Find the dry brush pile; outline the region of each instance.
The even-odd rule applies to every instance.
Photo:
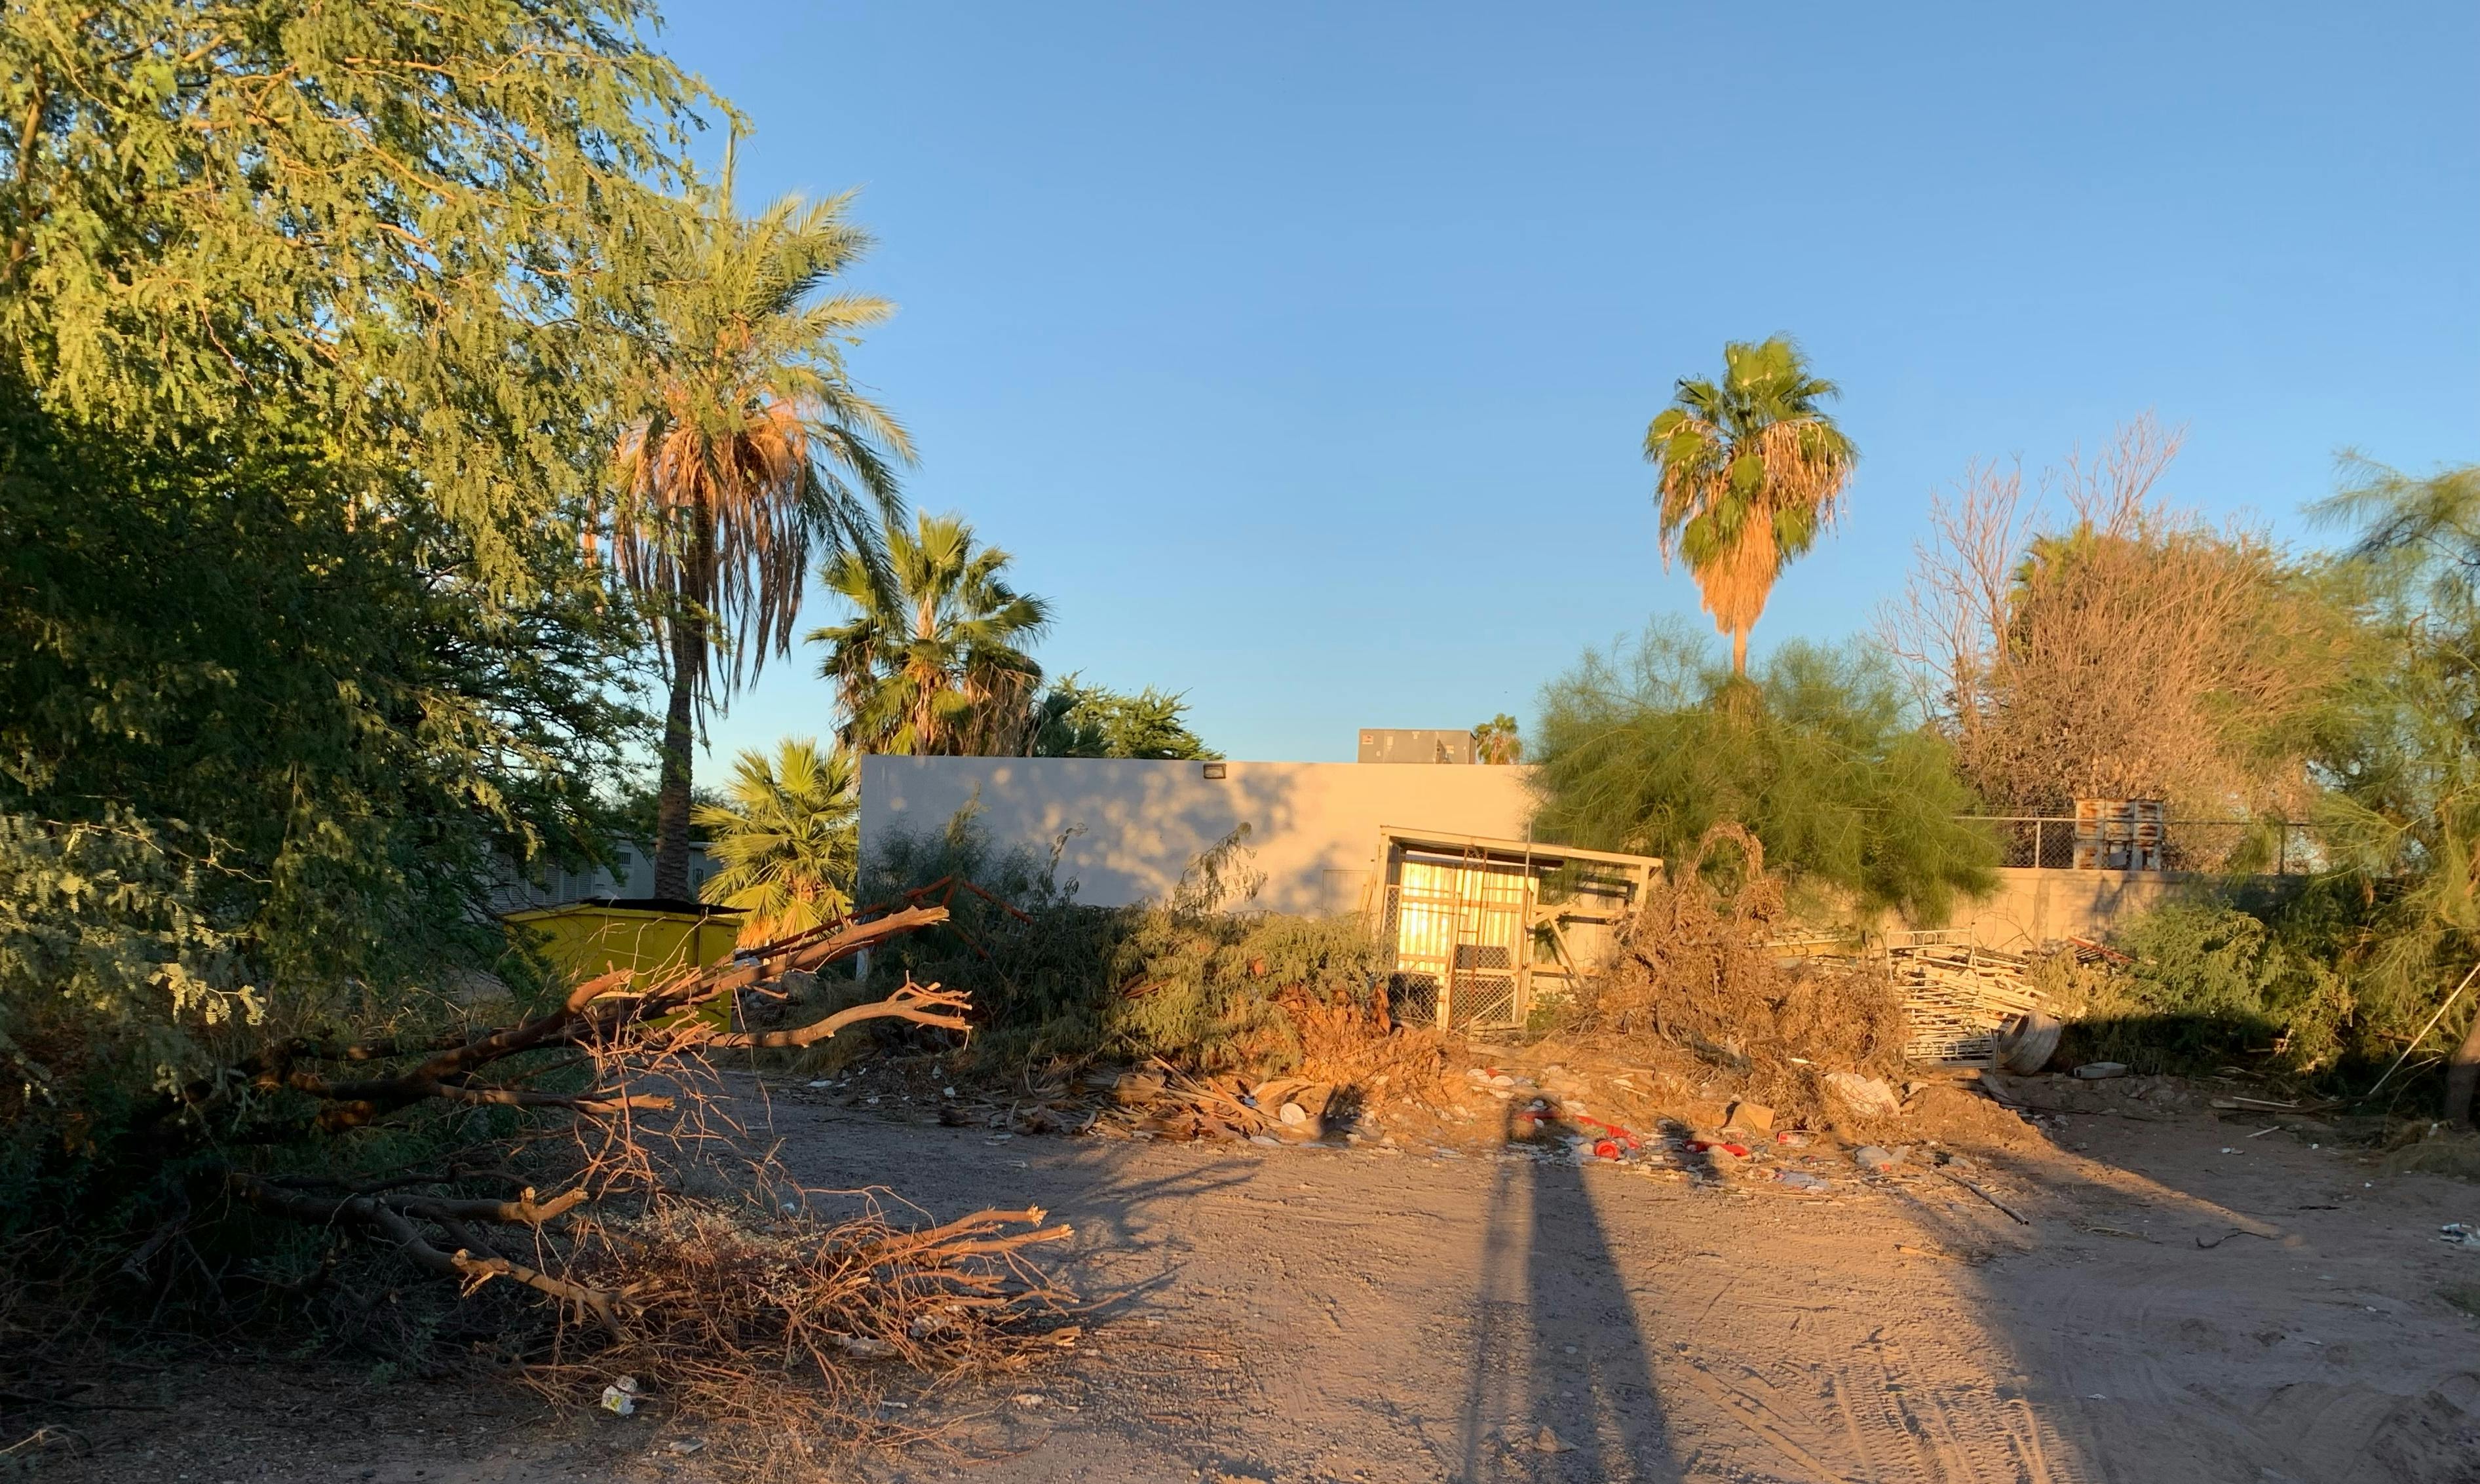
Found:
[[[1892,982],[1872,964],[1807,961],[1787,964],[1770,943],[1785,919],[1783,885],[1765,871],[1763,846],[1749,831],[1726,823],[1708,830],[1692,855],[1652,886],[1625,935],[1616,961],[1566,1029],[1571,1038],[1592,1040],[1786,1112],[1812,1115],[1828,1110],[1824,1079],[1837,1071],[1899,1078],[1908,1025]],[[1706,867],[1724,865],[1717,847],[1736,848],[1735,882],[1719,884]]]
[[[862,1215],[834,1216],[742,1137],[710,1060],[717,1053],[809,1047],[858,1026],[889,1022],[963,1032],[968,995],[911,981],[880,998],[779,1030],[741,1030],[751,1006],[787,997],[783,982],[944,919],[943,907],[909,906],[772,942],[722,964],[653,977],[615,971],[581,984],[542,1012],[487,1031],[415,1044],[287,1042],[235,1071],[267,1097],[294,1092],[315,1101],[312,1126],[339,1149],[409,1110],[511,1110],[513,1133],[461,1143],[440,1165],[375,1178],[226,1159],[121,1267],[137,1282],[161,1261],[205,1264],[198,1251],[253,1225],[271,1249],[285,1229],[313,1228],[327,1248],[316,1271],[278,1286],[296,1294],[360,1284],[392,1292],[408,1267],[454,1289],[465,1335],[488,1332],[492,1356],[520,1363],[530,1383],[580,1401],[625,1373],[636,1394],[779,1451],[903,1434],[883,1420],[875,1399],[905,1365],[937,1376],[1022,1356],[1040,1317],[1063,1313],[1072,1299],[1030,1256],[1072,1234],[1038,1209],[979,1211],[946,1222],[912,1221],[891,1194],[863,1191]]]

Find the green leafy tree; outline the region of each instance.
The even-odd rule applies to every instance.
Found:
[[[722,179],[660,239],[636,328],[643,359],[624,403],[629,418],[616,461],[617,499],[609,517],[614,566],[623,582],[645,599],[668,667],[655,852],[655,894],[686,898],[695,723],[790,643],[812,554],[822,546],[872,591],[887,586],[878,530],[900,511],[892,465],[912,452],[904,428],[850,382],[841,348],[892,312],[885,299],[847,293],[819,294],[863,256],[870,239],[845,218],[847,196],[813,203],[787,196],[751,218],[733,214],[729,162]]]
[[[1486,722],[1475,726],[1471,732],[1477,761],[1492,765],[1509,765],[1522,761],[1523,746],[1519,727],[1514,717],[1500,712]]]
[[[611,392],[608,328],[649,243],[667,231],[699,87],[643,42],[656,13],[638,0],[449,0],[423,6],[308,6],[297,0],[130,0],[106,6],[16,0],[0,35],[0,354],[46,410],[141,444],[208,443],[231,455],[263,434],[314,445],[328,465],[323,494],[370,522],[401,517],[413,503],[452,524],[468,545],[461,580],[526,590],[539,578],[527,537],[545,520],[572,519],[603,463],[598,418]]]
[[[1034,753],[1045,756],[1181,760],[1219,759],[1223,755],[1206,747],[1187,725],[1185,696],[1148,687],[1135,695],[1082,683],[1074,674],[1056,682],[1041,699]]]
[[[100,7],[20,0],[0,20],[0,1035],[50,1073],[48,1093],[0,1078],[0,1215],[40,1224],[66,1211],[114,1212],[184,1143],[270,1113],[241,1079],[185,1084],[290,1036],[410,1013],[458,970],[490,964],[504,945],[479,907],[501,860],[591,846],[589,781],[643,740],[630,663],[644,632],[581,560],[578,534],[611,450],[615,355],[648,244],[671,230],[697,87],[640,39],[653,13],[633,1],[445,0],[422,8],[139,0]]]
[[[744,909],[741,943],[761,943],[836,920],[849,913],[858,855],[858,778],[852,755],[840,748],[822,753],[814,739],[793,738],[781,742],[774,756],[747,750],[738,756],[724,798],[696,811],[695,823],[708,833],[710,855],[720,865],[701,888],[705,901]]]
[[[1814,376],[1795,345],[1777,336],[1759,344],[1727,343],[1722,381],[1681,379],[1673,405],[1654,418],[1644,439],[1644,457],[1657,467],[1662,551],[1666,564],[1676,554],[1685,560],[1718,631],[1731,636],[1733,673],[1745,675],[1748,638],[1785,564],[1805,553],[1833,517],[1858,455],[1853,444],[1819,406],[1840,393],[1833,383]]]
[[[1865,908],[1896,908],[1923,921],[1942,921],[1958,895],[1983,894],[1995,885],[1996,839],[1955,817],[1973,804],[1940,737],[1910,720],[1896,677],[1872,653],[1786,646],[1751,681],[1715,664],[1703,642],[1677,629],[1655,626],[1634,646],[1590,652],[1541,693],[1537,780],[1544,797],[1534,827],[1542,839],[1683,859],[1715,823],[1740,823],[1759,836],[1769,867],[1841,890]]]
[[[847,622],[813,630],[808,639],[827,650],[820,673],[837,686],[845,747],[855,752],[922,755],[1021,755],[1031,750],[1043,670],[1023,650],[1047,628],[1051,610],[1045,600],[1014,590],[1005,577],[1009,552],[978,543],[971,526],[957,517],[921,514],[910,527],[890,520],[884,540],[892,585],[882,584],[858,553],[846,553],[825,565],[821,580],[855,610]]]
[[[2351,570],[2366,585],[2372,617],[2382,638],[2377,660],[2361,668],[2330,721],[2333,744],[2322,770],[2334,784],[2324,799],[2319,830],[2344,885],[2369,908],[2353,985],[2370,1027],[2409,1037],[2435,1019],[2434,1032],[2461,1039],[2449,1046],[2445,1116],[2467,1121],[2480,1079],[2480,1014],[2441,1003],[2480,955],[2480,466],[2465,466],[2423,478],[2360,462],[2350,486],[2317,509],[2323,517],[2357,528]]]

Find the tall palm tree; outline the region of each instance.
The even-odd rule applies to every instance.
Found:
[[[891,519],[884,536],[892,592],[878,586],[859,553],[845,552],[823,566],[821,580],[856,610],[850,622],[815,629],[808,639],[828,648],[820,674],[837,685],[845,743],[852,751],[920,755],[992,755],[1028,753],[1038,725],[1035,703],[1044,673],[1022,649],[1046,630],[1051,612],[1046,600],[1015,591],[1002,576],[1012,557],[1003,550],[977,544],[971,526],[956,517],[923,515],[910,528]]]
[[[1734,674],[1744,676],[1748,637],[1785,563],[1806,552],[1833,516],[1857,458],[1856,448],[1818,404],[1840,394],[1835,384],[1813,376],[1802,354],[1789,339],[1777,336],[1759,344],[1726,343],[1723,381],[1681,379],[1674,402],[1652,421],[1644,440],[1644,457],[1659,468],[1660,540],[1666,567],[1675,553],[1684,558],[1718,630],[1732,637]]]
[[[617,576],[641,598],[655,629],[669,689],[658,803],[654,889],[659,897],[686,898],[693,731],[706,713],[789,644],[812,555],[821,545],[866,576],[885,572],[878,531],[902,512],[893,469],[913,456],[904,427],[850,382],[842,348],[893,311],[878,296],[818,293],[866,252],[870,237],[845,218],[848,195],[813,203],[789,195],[746,219],[733,213],[730,158],[718,184],[701,193],[652,255],[659,266],[644,294],[635,338],[642,360],[614,460],[614,499],[606,518]]]
[[[701,888],[705,901],[742,908],[746,912],[740,935],[742,946],[764,942],[840,918],[851,910],[849,891],[857,870],[857,774],[851,755],[840,747],[822,753],[813,738],[787,738],[773,757],[753,750],[740,753],[723,802],[699,806],[694,821],[710,833],[709,853],[722,864]]]

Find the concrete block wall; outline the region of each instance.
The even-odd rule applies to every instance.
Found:
[[[1976,944],[2019,953],[2051,940],[2069,937],[2105,938],[2115,921],[2152,908],[2206,880],[2189,873],[2129,871],[2116,872],[2044,868],[2007,868],[1999,870],[2000,884],[1991,897],[1959,905],[1948,927],[1965,931]]]

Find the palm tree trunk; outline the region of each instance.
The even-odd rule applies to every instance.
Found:
[[[713,520],[710,510],[699,509],[681,569],[682,601],[668,625],[672,651],[671,682],[659,783],[654,891],[658,899],[694,901],[689,873],[695,704],[707,659],[707,604],[713,598]]]
[[[1746,674],[1746,658],[1750,629],[1745,627],[1737,627],[1732,631],[1732,652],[1734,677],[1744,678]]]
[[[694,672],[685,661],[684,647],[693,641],[686,632],[690,625],[675,625],[673,675],[661,752],[657,815],[653,893],[659,898],[679,901],[691,900],[689,821],[692,788]]]

